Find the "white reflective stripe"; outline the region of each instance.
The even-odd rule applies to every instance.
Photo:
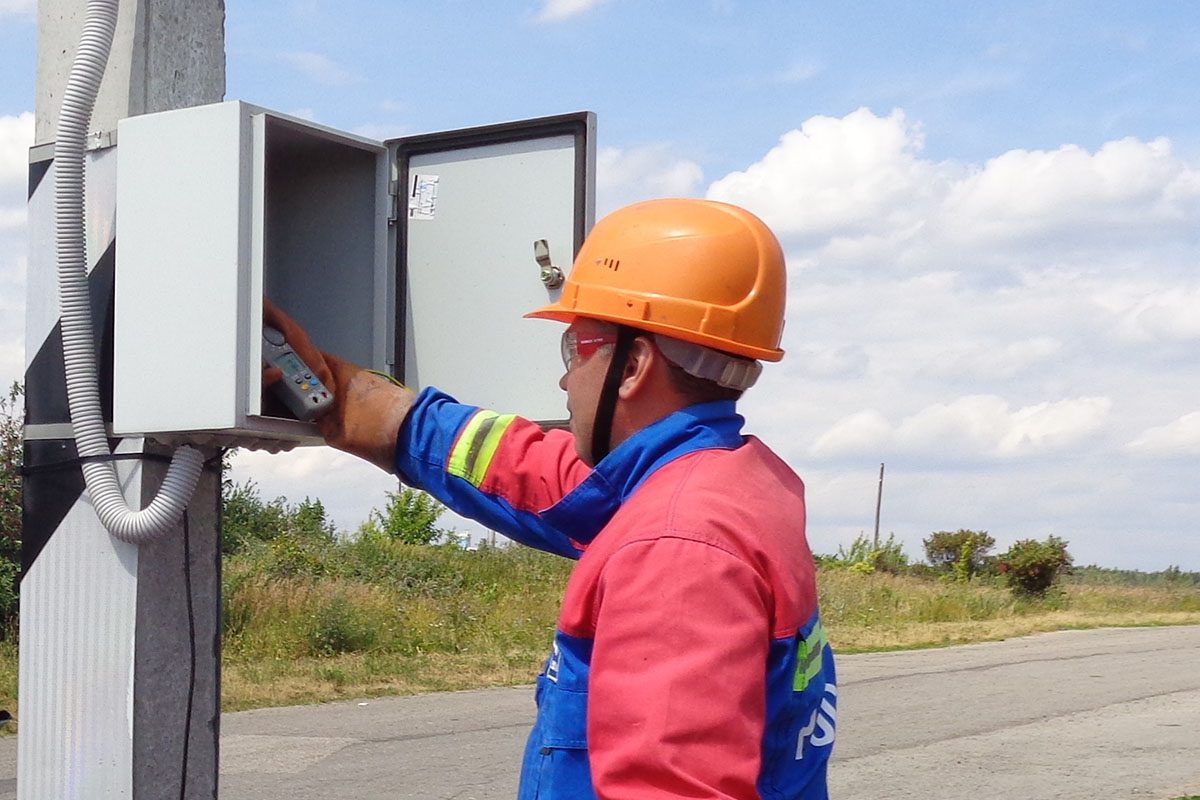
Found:
[[[712,381],[725,388],[744,390],[754,385],[762,370],[761,362],[729,354],[701,345],[683,341],[660,334],[654,334],[655,343],[666,358],[694,377]]]

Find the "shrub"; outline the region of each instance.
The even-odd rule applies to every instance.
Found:
[[[222,632],[225,637],[236,636],[243,633],[254,618],[255,606],[246,600],[244,589],[253,575],[248,571],[235,571],[231,569],[222,569],[222,599],[221,603],[222,623]]]
[[[222,551],[226,556],[242,552],[255,541],[270,541],[286,529],[286,514],[285,502],[282,497],[268,503],[262,500],[257,484],[250,480],[238,485],[226,478],[222,487]]]
[[[1072,558],[1067,550],[1067,541],[1051,535],[1044,543],[1029,539],[1016,541],[1008,551],[1000,556],[997,568],[1015,594],[1030,596],[1043,596],[1071,566]]]
[[[333,547],[330,543],[319,541],[289,532],[285,532],[258,546],[263,575],[274,577],[319,577],[337,573],[339,565]]]
[[[429,545],[443,538],[454,540],[450,532],[436,526],[437,521],[445,510],[441,504],[428,494],[404,486],[399,492],[387,492],[388,502],[384,512],[373,509],[368,520],[359,529],[359,538],[381,537],[409,544]]]
[[[988,554],[995,544],[994,539],[984,531],[976,531],[961,529],[954,532],[944,531],[933,532],[923,543],[927,559],[931,565],[958,580],[965,582],[982,572],[988,567],[990,559]]]
[[[7,636],[15,627],[18,614],[17,578],[19,574],[22,526],[23,409],[19,401],[24,392],[19,384],[13,383],[6,396],[0,396],[0,638]]]
[[[271,542],[279,538],[326,544],[333,542],[337,536],[336,528],[328,519],[321,501],[307,498],[298,505],[291,505],[282,496],[268,502],[262,499],[257,485],[251,480],[238,484],[226,480],[222,487],[222,551],[226,556],[242,552],[258,542]]]
[[[378,535],[360,535],[357,540],[346,542],[339,546],[337,558],[339,573],[350,579],[376,584],[395,586],[425,596],[434,597],[456,592],[464,587],[467,577],[464,573],[462,559],[458,557],[458,548],[412,545]]]
[[[909,576],[930,581],[934,581],[941,577],[944,577],[944,573],[928,564],[920,563],[909,565],[906,572]]]
[[[308,652],[315,656],[326,656],[342,653],[367,651],[377,642],[377,628],[365,611],[344,594],[339,592],[324,600],[316,609],[312,615],[307,636]]]
[[[871,574],[877,571],[894,574],[903,573],[908,568],[908,558],[903,552],[901,543],[896,541],[893,532],[885,542],[875,544],[864,535],[860,535],[853,541],[848,550],[840,545],[836,556],[816,556],[817,563],[822,566],[847,568],[859,574]]]
[[[1072,566],[1069,578],[1072,584],[1111,586],[1121,585],[1126,586],[1159,586],[1185,588],[1200,586],[1200,572],[1186,572],[1176,565],[1170,565],[1164,570],[1153,572],[1145,572],[1101,567],[1093,564],[1085,566]]]

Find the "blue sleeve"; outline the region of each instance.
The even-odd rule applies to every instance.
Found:
[[[543,519],[542,511],[554,505],[587,472],[561,437],[548,437],[535,423],[513,416],[499,414],[463,404],[433,388],[422,389],[399,431],[395,457],[395,472],[402,482],[427,492],[452,510],[522,544],[575,559],[583,552],[567,533]]]

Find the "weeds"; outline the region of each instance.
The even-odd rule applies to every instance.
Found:
[[[225,560],[223,571],[223,707],[228,710],[356,697],[499,686],[530,681],[548,652],[561,598],[572,562],[524,548],[464,550],[451,546],[412,545],[384,538],[317,545],[283,536],[254,543]],[[1013,595],[1000,577],[980,575],[965,583],[947,575],[868,573],[833,566],[818,570],[821,612],[833,645],[842,653],[926,647],[1007,638],[1040,631],[1120,625],[1200,624],[1200,586],[1187,574],[1150,582],[1119,582],[1106,572],[1097,580],[1063,582],[1042,597]],[[13,708],[16,690],[16,641],[0,641],[0,708]]]
[[[296,559],[280,559],[277,541],[225,561],[225,659],[223,692],[227,709],[345,697],[482,687],[530,681],[548,649],[571,562],[524,548],[464,550],[450,546],[422,546],[374,537],[329,545],[309,576],[295,572]],[[966,583],[949,576],[914,576],[831,568],[819,571],[821,612],[834,645],[843,652],[924,647],[1010,637],[1045,630],[1116,625],[1200,622],[1200,588],[1188,580],[1151,586],[1096,584],[1059,586],[1043,597],[1014,596],[999,577],[978,576]]]

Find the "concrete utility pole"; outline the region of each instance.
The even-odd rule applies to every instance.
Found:
[[[25,481],[21,595],[20,701],[17,792],[19,800],[55,800],[59,798],[178,798],[185,774],[187,798],[216,797],[220,640],[219,461],[204,473],[188,513],[186,550],[183,524],[153,544],[137,547],[112,539],[95,516],[76,457],[65,391],[55,252],[54,152],[59,106],[85,17],[84,0],[40,0],[35,140],[31,153],[29,191],[30,258],[27,283]],[[225,87],[224,0],[123,0],[108,66],[92,118],[93,145],[86,162],[86,239],[99,371],[106,419],[111,420],[111,358],[115,243],[116,122],[123,117],[222,100]],[[127,498],[138,508],[154,496],[166,466],[155,459],[166,451],[139,438],[113,441],[114,452],[133,458],[118,463]]]
[[[878,484],[873,543],[873,549],[877,551],[879,548],[879,540],[881,508],[884,473],[884,463],[881,463]]]

